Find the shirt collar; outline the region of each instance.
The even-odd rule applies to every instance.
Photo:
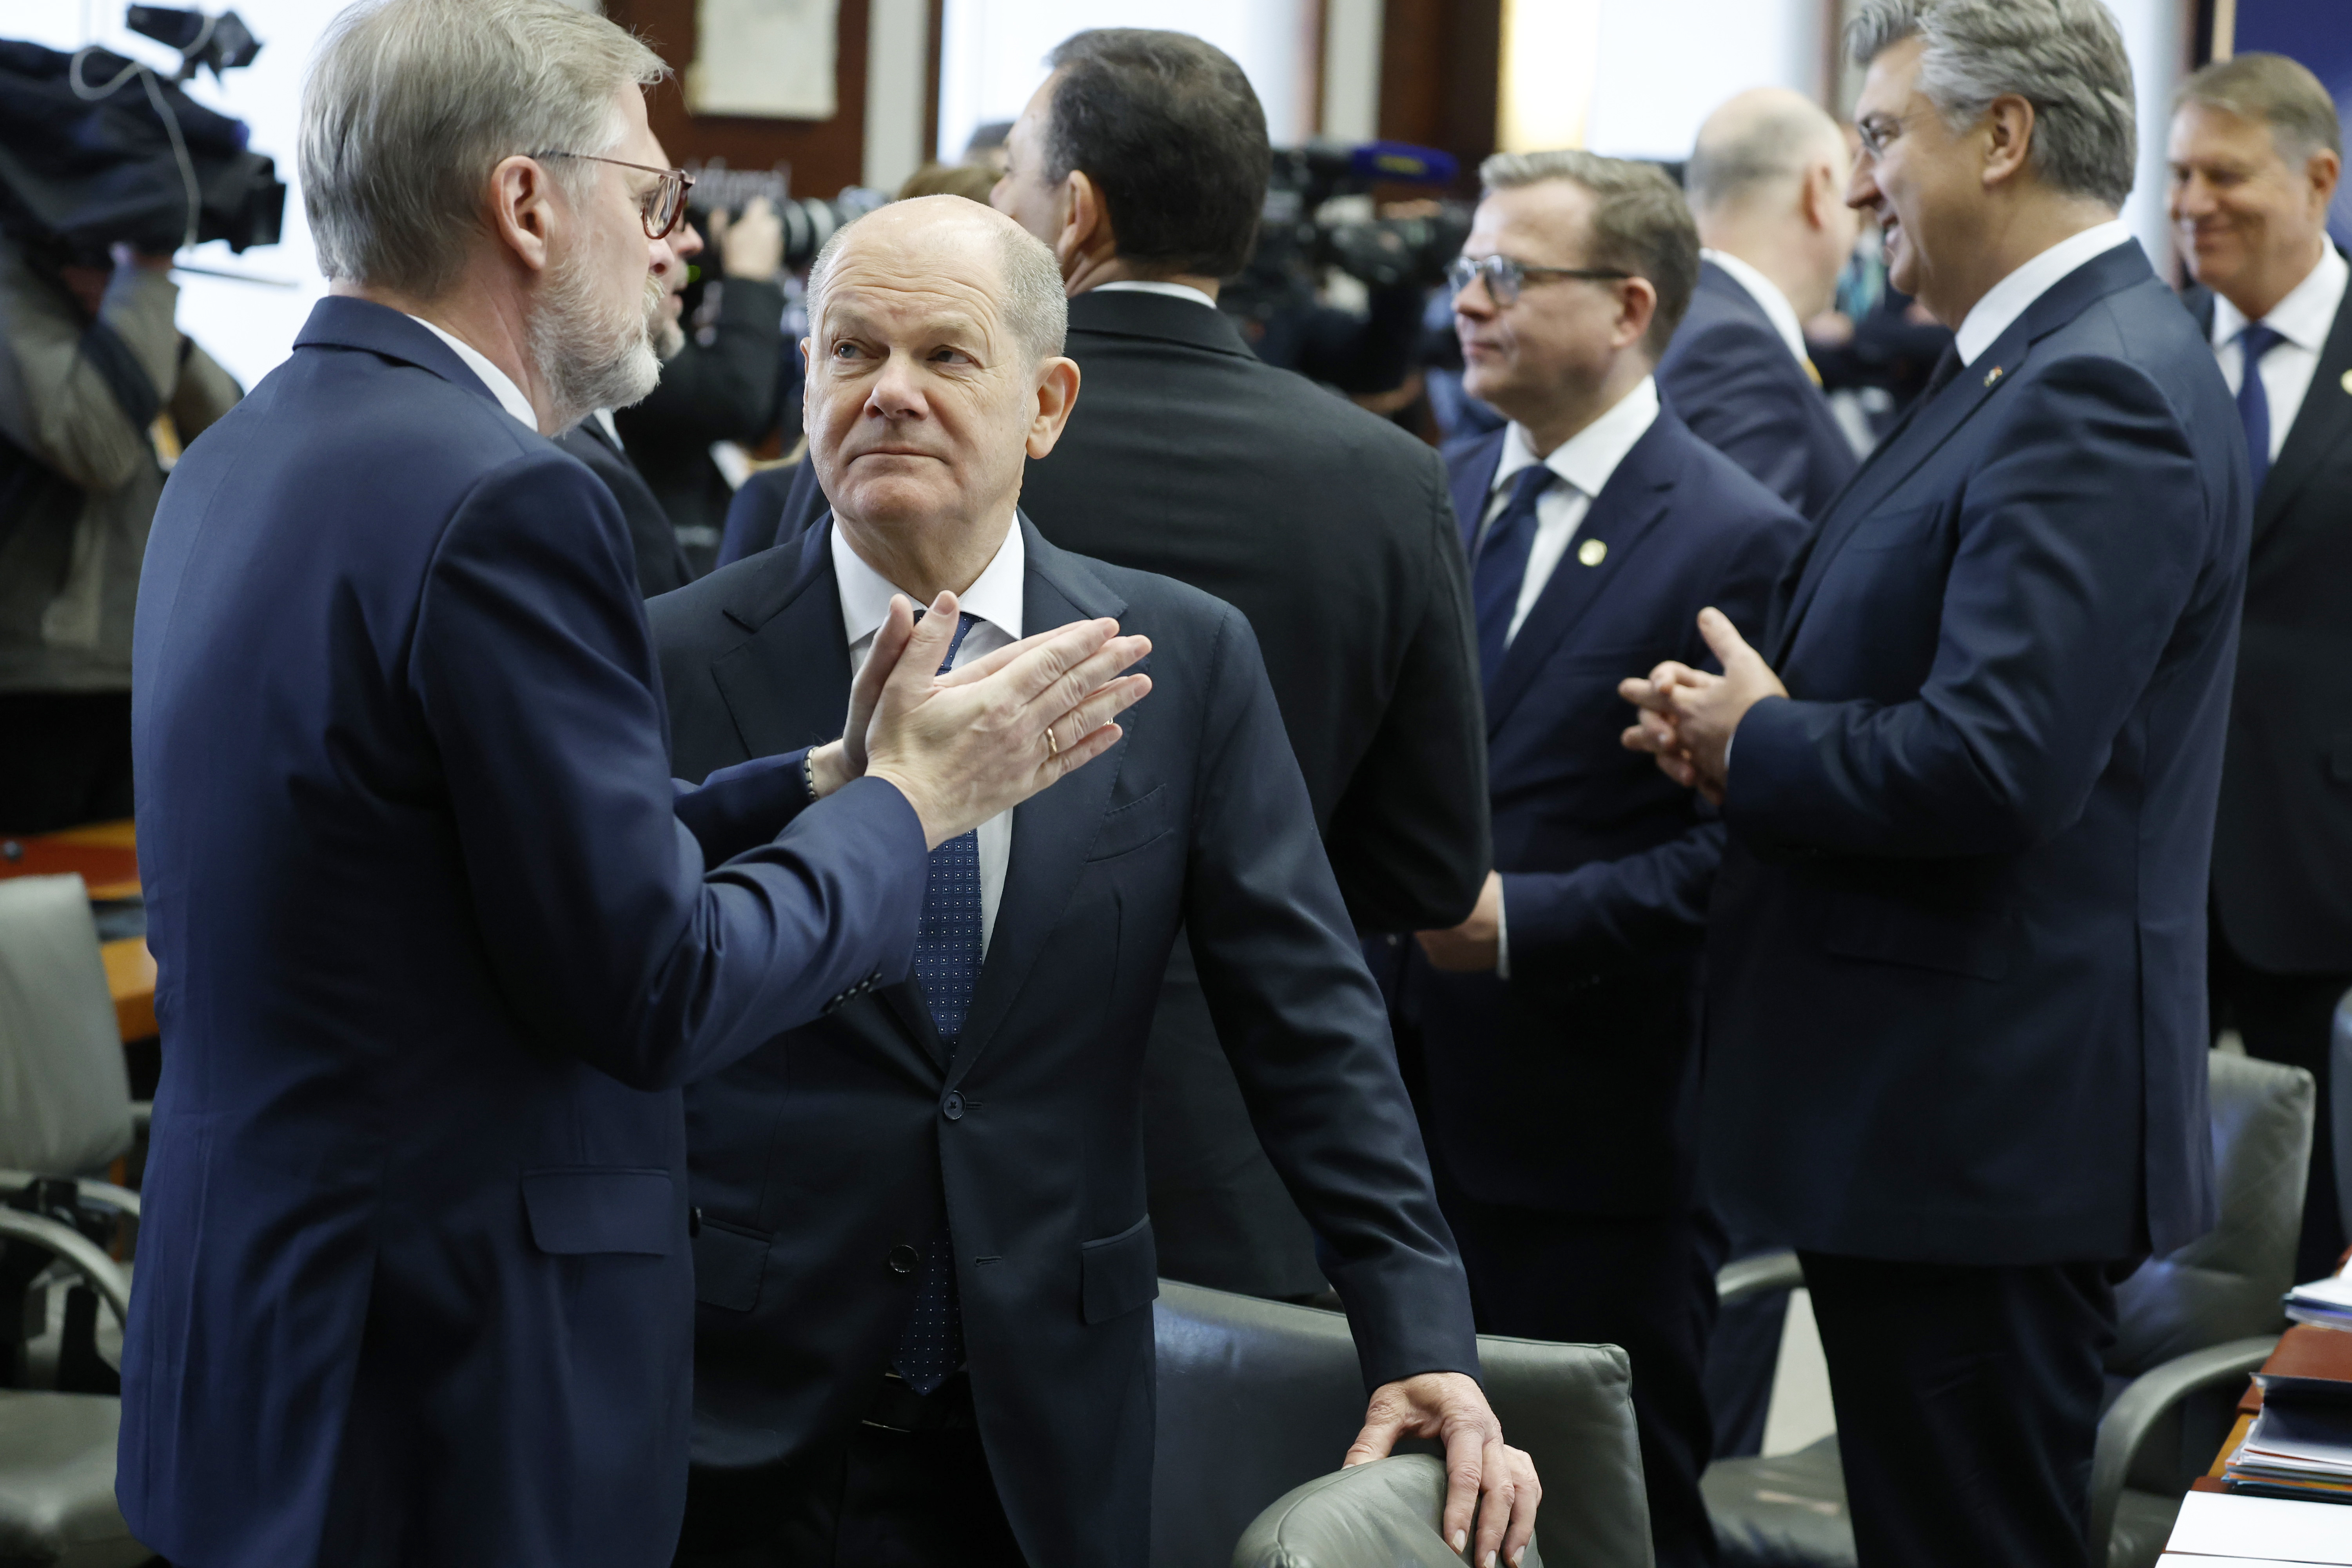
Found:
[[[2277,303],[2262,320],[2296,347],[2316,353],[2322,351],[2352,278],[2352,266],[2330,241],[2324,246],[2321,258],[2301,282]],[[2235,339],[2248,323],[2242,312],[2227,300],[2216,294],[2212,342],[2217,348]]]
[[[1992,287],[1969,311],[1956,332],[1956,349],[1962,364],[1970,364],[2046,291],[2090,260],[2135,238],[2128,226],[2118,218],[2090,227],[2053,246],[2023,263]]]
[[[872,637],[887,618],[891,596],[903,592],[920,607],[926,601],[911,592],[896,586],[864,561],[849,544],[836,519],[829,542],[843,615],[845,640],[852,647]],[[1022,637],[1025,567],[1025,542],[1017,518],[1011,520],[1003,542],[982,573],[958,599],[961,610],[997,627],[1014,642]]]
[[[1700,251],[1703,260],[1714,263],[1749,294],[1762,310],[1793,356],[1802,363],[1810,359],[1798,314],[1782,290],[1760,271],[1737,256],[1707,247]]]
[[[1661,408],[1654,377],[1647,377],[1610,409],[1540,460],[1588,499],[1597,498],[1624,457],[1650,428]],[[1521,469],[1538,461],[1528,432],[1516,420],[1509,425],[1492,488],[1501,488]]]
[[[509,414],[536,432],[538,428],[536,413],[517,384],[489,359],[469,344],[428,320],[410,316],[450,347],[488,388]]]
[[[1203,291],[1190,286],[1163,281],[1134,279],[1115,281],[1097,285],[1090,291],[1100,293],[1125,291],[1151,293],[1192,301],[1213,310],[1217,308],[1215,300]]]

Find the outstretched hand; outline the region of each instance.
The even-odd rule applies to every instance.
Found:
[[[1497,1562],[1517,1568],[1532,1533],[1542,1489],[1528,1455],[1505,1444],[1500,1426],[1476,1381],[1460,1373],[1432,1373],[1382,1384],[1371,1396],[1364,1426],[1342,1462],[1345,1468],[1388,1457],[1401,1436],[1433,1437],[1444,1443],[1448,1486],[1440,1530],[1450,1547],[1479,1568],[1497,1568]],[[1468,1535],[1475,1513],[1477,1532],[1475,1547]]]
[[[1652,753],[1667,775],[1720,805],[1726,784],[1727,756],[1732,736],[1749,708],[1768,697],[1788,695],[1784,684],[1720,611],[1709,606],[1699,613],[1698,629],[1725,671],[1720,676],[1670,660],[1659,665],[1646,677],[1621,681],[1620,694],[1639,710],[1638,721],[1620,737],[1628,749]]]

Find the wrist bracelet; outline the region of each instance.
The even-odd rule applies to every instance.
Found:
[[[810,801],[814,804],[820,797],[813,763],[814,748],[811,748],[803,756],[803,773]]]

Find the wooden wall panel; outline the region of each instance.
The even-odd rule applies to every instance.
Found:
[[[839,0],[836,72],[837,112],[829,121],[793,121],[739,116],[694,116],[686,112],[681,82],[676,78],[656,89],[648,101],[650,123],[672,159],[683,164],[721,157],[732,168],[767,169],[782,162],[791,164],[793,194],[830,197],[845,185],[860,183],[863,164],[866,69],[867,0]],[[606,0],[606,15],[646,39],[680,77],[695,55],[697,0]]]
[[[1462,193],[1475,195],[1477,164],[1495,150],[1499,83],[1501,0],[1388,0],[1384,7],[1379,125],[1381,137],[1445,150],[1460,160]]]

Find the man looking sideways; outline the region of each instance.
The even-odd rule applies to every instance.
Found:
[[[1828,512],[1800,570],[1783,581],[1761,653],[1712,610],[1701,617],[1722,676],[1671,662],[1624,686],[1644,711],[1627,741],[1721,804],[1728,840],[1710,909],[1700,1152],[1727,1219],[1795,1244],[1827,1357],[1859,1562],[1866,1568],[2081,1568],[2114,1279],[2210,1228],[2215,1215],[2206,1090],[2205,889],[2246,553],[2249,484],[2238,419],[2213,357],[2116,215],[2136,167],[2131,71],[2115,20],[2096,0],[1866,0],[1850,27],[1862,151],[1848,199],[1884,230],[1891,279],[1957,333],[1928,389]]]
[[[686,1485],[691,1290],[681,1085],[910,964],[929,849],[1045,787],[1118,738],[1109,718],[1142,689],[1110,678],[1143,650],[1096,617],[937,682],[946,633],[936,622],[843,699],[846,735],[683,789],[668,776],[661,694],[623,521],[609,490],[548,437],[648,390],[681,178],[658,165],[641,96],[661,64],[629,34],[557,0],[380,0],[336,19],[304,90],[300,184],[331,287],[283,363],[178,464],[155,518],[133,650],[140,841],[165,1056],[145,1188],[145,1245],[125,1345],[118,1497],[140,1541],[188,1565],[401,1563],[471,1568],[658,1568],[674,1549]]]

